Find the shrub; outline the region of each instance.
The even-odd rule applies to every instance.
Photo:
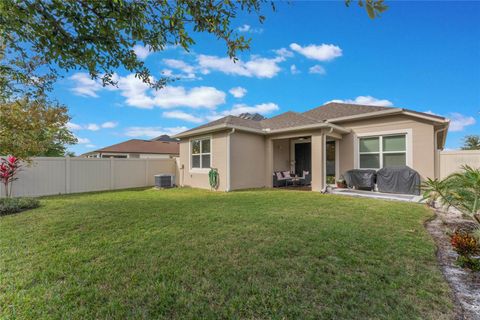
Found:
[[[21,168],[20,159],[13,156],[9,156],[6,158],[0,158],[0,181],[4,184],[5,194],[7,198],[11,197],[12,193],[12,185],[14,181],[18,179],[16,176]]]
[[[335,181],[335,176],[327,176],[326,179],[327,184],[335,184],[336,180]]]
[[[474,218],[476,222],[480,224],[480,168],[473,168],[464,164],[461,171],[451,175],[442,180],[434,179],[436,180],[428,179],[422,184],[423,194],[423,199],[428,201],[431,205],[435,203],[436,200],[440,200],[444,206],[456,208],[457,210]]]
[[[480,228],[475,229],[472,233],[472,235],[476,238],[478,243],[480,243]]]
[[[480,259],[476,258],[469,257],[465,256],[459,256],[457,260],[457,264],[461,267],[467,269],[469,269],[473,271],[480,271]]]
[[[459,255],[463,256],[468,257],[475,254],[479,252],[479,245],[477,240],[474,236],[462,231],[456,231],[451,237],[451,243],[454,249]]]
[[[20,198],[4,198],[0,199],[0,216],[21,212],[22,211],[39,207],[40,203],[38,199],[32,198],[18,197]]]

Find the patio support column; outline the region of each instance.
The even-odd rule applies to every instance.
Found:
[[[312,191],[322,191],[325,187],[325,140],[326,142],[325,136],[321,130],[312,134],[311,141],[311,158],[312,176],[312,180],[311,185]]]
[[[266,146],[265,151],[266,149],[265,158],[265,185],[268,189],[273,187],[273,180],[272,176],[273,172],[273,156],[274,158],[273,140],[269,137],[267,137],[266,140],[265,144]]]

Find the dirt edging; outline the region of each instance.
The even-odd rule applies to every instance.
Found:
[[[435,210],[435,217],[425,222],[426,229],[430,234],[436,243],[437,249],[437,259],[444,276],[452,290],[454,296],[456,319],[476,320],[480,320],[480,272],[473,272],[460,268],[454,264],[458,255],[452,248],[446,231],[451,230],[470,221],[463,219],[460,213],[448,211],[447,213],[441,210]]]

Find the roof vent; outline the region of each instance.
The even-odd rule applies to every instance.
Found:
[[[260,121],[266,119],[265,117],[258,113],[250,114],[252,113],[242,113],[238,116],[241,118],[249,120]]]

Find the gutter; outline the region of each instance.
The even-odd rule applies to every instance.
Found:
[[[260,130],[255,129],[246,127],[230,125],[226,124],[219,124],[221,125],[217,125],[198,129],[194,129],[191,131],[180,133],[173,136],[173,138],[181,138],[193,136],[209,132],[222,131],[220,130],[231,129],[236,129],[248,132],[259,134],[263,134],[264,133]]]
[[[449,126],[448,125],[440,129],[435,130],[434,132],[434,136],[435,150],[438,150],[438,133],[442,132],[447,130]],[[442,151],[445,145],[446,139],[446,134],[444,134],[443,136],[442,143],[442,147],[441,149]]]
[[[440,123],[448,123],[448,120],[438,116],[426,114],[401,108],[391,108],[391,109],[379,111],[360,114],[349,116],[340,117],[326,120],[327,123],[337,122],[341,122],[357,120],[365,119],[366,118],[379,117],[387,115],[402,114],[435,122]]]
[[[434,177],[435,179],[440,178],[440,150],[438,147],[438,135],[439,133],[447,130],[448,129],[448,125],[440,129],[435,130],[434,133]],[[444,134],[443,136],[442,147],[442,151],[445,144],[446,138],[446,134]]]
[[[181,138],[193,136],[203,134],[209,132],[221,131],[228,129],[234,129],[257,134],[264,135],[276,134],[277,133],[292,132],[304,130],[313,129],[330,128],[338,131],[342,133],[348,133],[352,131],[332,123],[322,122],[322,123],[300,126],[279,129],[273,130],[266,128],[261,130],[240,126],[225,124],[218,125],[199,129],[177,134],[172,137],[177,138]]]
[[[288,132],[301,131],[301,130],[316,129],[329,128],[331,131],[336,130],[342,133],[348,133],[352,131],[350,130],[332,123],[324,122],[325,123],[321,123],[308,125],[294,127],[278,129],[276,130],[272,130],[264,129],[264,134],[271,134]]]

